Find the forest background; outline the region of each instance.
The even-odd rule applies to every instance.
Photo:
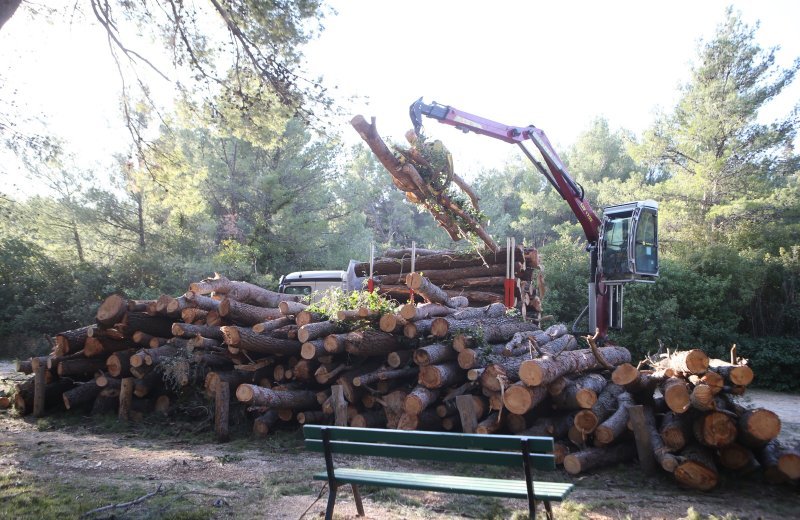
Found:
[[[191,82],[180,84],[172,111],[155,111],[146,82],[136,75],[126,83],[120,104],[135,150],[118,156],[114,170],[99,172],[80,167],[69,149],[52,136],[17,132],[13,107],[0,104],[0,140],[18,158],[41,193],[24,197],[0,189],[0,358],[29,356],[49,349],[45,336],[91,322],[99,301],[114,291],[139,299],[182,294],[190,283],[216,273],[275,289],[280,275],[296,270],[343,269],[351,258],[366,260],[372,241],[378,251],[388,247],[471,248],[470,243],[453,244],[427,213],[404,199],[366,147],[349,145],[328,129],[331,119],[347,117],[328,96],[324,84],[298,75],[302,46],[313,36],[313,23],[323,15],[324,6],[315,0],[210,2],[225,21],[229,48],[215,52],[199,12],[181,2],[165,1],[163,13],[151,11],[147,3],[89,1],[94,16],[106,25],[119,62],[157,70],[121,42],[118,21],[165,36],[174,64],[191,71]],[[775,61],[776,49],[763,49],[756,40],[757,25],[730,8],[721,15],[716,34],[699,44],[688,81],[680,87],[677,104],[657,115],[651,125],[638,133],[611,126],[605,118],[591,119],[575,142],[559,151],[593,207],[651,198],[660,203],[661,276],[655,284],[629,286],[625,300],[625,330],[612,338],[640,357],[663,346],[670,349],[703,348],[721,358],[733,343],[755,366],[761,385],[780,390],[800,390],[795,359],[800,350],[800,158],[794,148],[800,123],[800,105],[767,124],[758,120],[759,111],[794,81],[800,60],[781,68]],[[548,287],[543,312],[569,324],[585,307],[588,260],[581,231],[569,209],[539,173],[522,157],[501,167],[482,171],[473,180],[489,232],[497,239],[507,236],[540,249]]]

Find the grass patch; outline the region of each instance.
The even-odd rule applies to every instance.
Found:
[[[394,488],[386,488],[370,486],[360,486],[360,490],[363,497],[368,497],[373,501],[396,506],[402,506],[416,508],[424,506],[423,502],[412,496],[405,494],[398,489]]]
[[[314,489],[311,483],[312,479],[311,475],[301,471],[282,471],[269,474],[262,482],[262,486],[264,498],[273,500],[284,496],[305,495],[313,493]]]
[[[712,514],[706,516],[696,511],[693,507],[689,507],[687,511],[687,516],[683,520],[737,520],[739,518],[730,513],[726,514],[723,516],[717,516]]]
[[[121,480],[100,484],[90,479],[83,481],[77,479],[72,482],[63,482],[59,480],[45,480],[24,472],[16,471],[0,475],[0,519],[52,519],[75,518],[88,511],[100,507],[129,502],[155,490],[151,487],[146,487]],[[134,520],[152,518],[165,518],[191,520],[205,520],[212,516],[212,510],[193,503],[173,491],[168,490],[160,494],[129,508],[111,510],[98,514],[105,518],[123,513],[125,519]]]

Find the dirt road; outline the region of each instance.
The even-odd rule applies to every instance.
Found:
[[[323,485],[312,480],[311,475],[324,468],[321,456],[305,453],[297,431],[278,432],[265,440],[238,440],[222,445],[211,443],[208,434],[191,432],[192,425],[173,421],[121,425],[113,418],[91,418],[67,414],[38,420],[17,418],[7,412],[0,414],[0,518],[73,518],[95,507],[126,502],[161,489],[156,495],[128,509],[113,511],[114,518],[241,518],[298,519],[309,508],[306,518],[319,518],[324,510],[324,498],[314,502]],[[797,486],[767,486],[756,477],[739,479],[727,475],[712,493],[681,491],[669,475],[644,476],[637,465],[615,467],[573,479],[561,471],[554,475],[558,480],[572,480],[577,486],[568,503],[557,509],[557,518],[685,518],[690,507],[700,514],[734,518],[795,518],[800,508]],[[524,502],[452,495],[365,489],[367,518],[406,519],[506,518],[526,508]],[[775,410],[784,422],[782,438],[800,440],[800,397],[753,390],[748,394],[754,404]],[[349,490],[343,490],[337,506],[338,518],[356,518]],[[366,460],[364,466],[386,467],[385,460]],[[394,467],[413,470],[414,464],[402,464]],[[107,510],[92,518],[111,518]],[[14,368],[4,363],[0,368]]]

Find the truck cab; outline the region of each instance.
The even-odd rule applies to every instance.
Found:
[[[359,290],[363,288],[364,278],[355,276],[355,265],[359,262],[351,260],[346,270],[318,270],[293,272],[281,277],[279,284],[279,293],[310,296],[312,302],[319,299],[316,295],[320,295],[330,288],[338,288],[345,291]]]

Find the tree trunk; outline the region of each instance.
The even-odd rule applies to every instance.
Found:
[[[715,411],[703,415],[695,419],[693,429],[695,438],[704,445],[714,448],[718,448],[729,445],[735,441],[737,436],[737,428],[734,420],[727,412]]]
[[[688,351],[676,352],[658,363],[659,368],[669,368],[680,374],[686,375],[695,374],[702,374],[709,368],[709,358],[701,349],[693,349]]]
[[[81,350],[88,336],[88,330],[93,326],[86,326],[80,328],[62,332],[56,335],[56,349],[57,355],[63,355]]]
[[[299,355],[302,345],[299,341],[274,338],[270,336],[258,334],[252,331],[252,329],[233,326],[222,326],[221,330],[225,343],[230,346],[251,352],[263,354],[281,355],[286,356]]]
[[[520,368],[520,379],[530,386],[547,385],[562,375],[603,368],[601,364],[590,349],[564,352],[556,358],[544,358],[525,361]],[[630,362],[631,358],[630,352],[622,347],[611,346],[599,349],[605,360],[612,365],[617,365]]]
[[[353,384],[356,386],[360,386],[369,385],[379,381],[387,381],[407,378],[418,377],[419,370],[418,366],[394,370],[388,370],[383,368],[376,371],[361,375],[353,378]]]
[[[294,410],[311,410],[319,408],[315,392],[304,390],[273,390],[249,384],[240,384],[236,391],[236,396],[239,401],[252,406],[265,406],[271,408],[286,408]]]
[[[622,392],[617,397],[618,406],[616,410],[594,430],[594,436],[595,446],[600,447],[609,445],[622,435],[627,430],[628,414],[628,406],[634,405],[633,397],[628,392]]]
[[[625,390],[621,387],[613,383],[608,383],[597,397],[597,400],[591,409],[583,409],[576,414],[574,422],[575,426],[584,434],[592,433],[599,425],[614,413],[618,406],[617,401],[617,397]]]
[[[787,474],[782,471],[779,467],[780,456],[784,449],[780,442],[776,439],[773,439],[755,452],[757,459],[763,470],[765,480],[770,483],[775,484],[780,484],[786,482],[789,478]]]
[[[690,408],[691,402],[688,387],[684,379],[674,376],[665,380],[661,388],[661,392],[665,399],[667,406],[674,412],[680,414],[685,412]]]
[[[98,309],[96,315],[96,323],[103,328],[109,328],[120,322],[127,311],[127,300],[118,294],[113,294],[104,299]]]
[[[218,309],[220,316],[229,320],[233,323],[242,326],[253,326],[259,323],[284,317],[278,308],[261,307],[240,302],[229,297],[225,297],[221,302]]]
[[[692,422],[687,414],[678,414],[671,411],[663,415],[660,430],[660,434],[666,447],[672,451],[680,451],[691,441]]]
[[[676,479],[681,485],[694,489],[705,491],[711,490],[717,485],[719,477],[716,466],[713,461],[713,457],[708,449],[698,445],[690,445],[681,452],[681,461],[675,470],[674,475]]]
[[[341,327],[334,322],[330,321],[321,321],[303,325],[298,328],[298,340],[302,342],[306,342],[333,334],[341,331]]]
[[[557,408],[565,410],[571,410],[588,409],[592,408],[597,401],[599,395],[606,386],[607,381],[602,375],[595,373],[591,373],[568,382],[561,392],[553,397],[553,403]]]
[[[264,413],[255,418],[253,425],[253,433],[258,437],[266,437],[278,422],[279,420],[278,411],[275,409],[269,409]]]
[[[387,423],[387,418],[385,412],[381,409],[376,411],[364,411],[354,416],[350,421],[350,427],[367,428],[384,428]]]
[[[93,376],[95,372],[102,370],[106,367],[106,360],[97,358],[90,359],[86,358],[77,358],[73,359],[64,360],[58,364],[58,375],[61,377],[70,377],[74,378],[89,377]]]
[[[505,389],[503,399],[504,406],[512,413],[520,415],[524,414],[531,410],[538,404],[542,402],[549,394],[544,386],[532,387],[528,386],[521,382],[518,382]]]
[[[716,359],[712,359],[709,363],[709,370],[710,370],[720,375],[730,384],[738,386],[746,386],[750,384],[754,377],[753,369],[746,365],[735,365]]]
[[[452,314],[458,310],[444,305],[433,303],[424,303],[418,305],[411,303],[401,306],[399,313],[401,317],[408,321],[417,321],[423,319],[428,319],[433,317],[446,316]]]
[[[739,409],[738,414],[738,428],[741,441],[751,447],[760,447],[779,436],[781,429],[781,420],[775,413],[769,410],[761,408],[754,409]]]
[[[441,343],[434,343],[414,350],[413,355],[414,362],[419,366],[423,366],[442,363],[456,359],[458,354],[453,350],[451,346]]]
[[[137,312],[128,312],[123,319],[121,329],[127,336],[131,336],[138,331],[157,337],[170,337],[173,320],[160,317],[151,316],[145,313]]]
[[[440,395],[440,391],[437,389],[430,389],[421,385],[417,385],[411,392],[406,395],[403,406],[403,413],[414,416],[418,415],[433,404]]]
[[[217,274],[214,278],[210,278],[190,285],[190,291],[200,294],[208,294],[212,292],[223,294],[233,299],[243,303],[265,307],[277,308],[280,301],[291,301],[295,302],[300,300],[301,296],[274,292],[246,282],[232,281]]]
[[[398,337],[394,335],[372,329],[365,329],[365,330],[348,333],[345,337],[345,351],[351,354],[366,357],[385,356],[389,353],[402,348],[398,341]]]
[[[195,325],[176,322],[172,324],[171,331],[172,335],[177,337],[190,338],[199,335],[206,338],[221,340],[224,340],[223,333],[221,327],[205,325]]]
[[[636,450],[631,444],[625,443],[623,444],[601,448],[590,448],[567,455],[564,459],[564,468],[569,474],[574,475],[596,468],[630,461],[636,456]]]
[[[230,438],[230,433],[229,429],[230,423],[229,416],[230,394],[230,385],[226,382],[221,382],[216,386],[215,399],[215,406],[214,421],[215,437],[218,442],[227,442]]]
[[[444,290],[433,283],[426,277],[417,272],[409,273],[406,279],[406,285],[416,293],[422,295],[429,303],[437,303],[452,308],[457,308],[460,306],[456,303],[451,303],[451,298]]]
[[[440,271],[454,271],[462,268],[498,265],[505,266],[506,258],[506,248],[502,247],[495,253],[484,251],[479,254],[466,254],[450,251],[446,251],[439,255],[420,256],[416,259],[415,268],[417,272]],[[409,258],[397,259],[384,258],[376,260],[374,264],[374,275],[381,275],[407,273],[411,272],[411,259]],[[355,269],[356,275],[361,277],[369,275],[369,262],[356,264]],[[522,247],[518,246],[515,254],[516,258],[522,258],[526,255]]]
[[[454,361],[449,363],[440,365],[429,365],[420,368],[418,383],[430,389],[440,388],[462,382],[466,379],[466,375]]]

